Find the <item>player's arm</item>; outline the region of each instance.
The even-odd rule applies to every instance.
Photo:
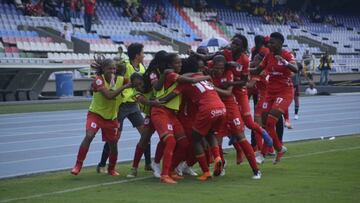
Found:
[[[290,61],[290,62],[278,55],[275,56],[277,59],[278,60],[291,71],[294,73],[297,73],[298,72],[298,68],[296,62],[294,61]]]
[[[112,99],[119,95],[122,91],[126,89],[131,87],[131,85],[132,84],[128,83],[119,88],[113,91],[110,90],[104,87],[98,88],[97,91],[99,91],[104,97],[108,99]]]
[[[153,106],[158,106],[166,102],[160,102],[160,101],[156,99],[152,100],[148,99],[144,96],[140,94],[139,94],[135,96],[135,100],[140,103],[144,105]]]
[[[214,88],[219,95],[219,96],[223,97],[227,97],[232,95],[232,91],[233,87],[231,86],[229,87],[225,88],[227,89],[222,89],[218,87],[214,87]]]
[[[204,76],[196,77],[192,77],[184,75],[179,75],[178,79],[177,77],[177,82],[182,83],[195,83],[206,80],[210,80],[211,78],[212,77],[208,75]]]

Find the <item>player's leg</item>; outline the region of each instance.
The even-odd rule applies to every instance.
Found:
[[[97,133],[91,130],[86,130],[86,134],[79,148],[79,150],[77,156],[77,160],[75,165],[72,169],[71,172],[73,175],[77,175],[80,173],[82,166],[87,154],[90,144],[95,136],[96,134]]]
[[[294,119],[297,120],[299,119],[298,111],[299,113],[300,103],[299,99],[300,93],[299,94],[300,89],[298,84],[296,87],[295,85],[294,100],[295,107],[294,112],[295,110],[294,114],[295,112]]]
[[[261,134],[265,142],[268,146],[272,145],[272,141],[268,133],[265,129],[263,129],[256,123],[254,121],[251,115],[250,108],[247,96],[242,95],[237,97],[238,98],[237,100],[240,107],[240,111],[241,115],[246,127],[250,129],[255,131],[257,133]]]
[[[90,145],[97,132],[101,126],[101,122],[100,118],[96,114],[90,113],[87,114],[86,127],[86,133],[80,145],[79,150],[77,156],[77,160],[75,165],[72,169],[71,172],[73,175],[77,175],[81,170],[82,166],[87,154]]]
[[[151,126],[150,118],[148,117],[146,118],[145,118],[143,131],[141,135],[141,137],[136,147],[133,160],[132,168],[128,175],[127,176],[128,178],[132,178],[137,176],[137,171],[139,163],[144,152],[147,148],[150,141],[151,137],[154,132],[154,129],[152,125]]]
[[[98,163],[97,170],[98,173],[107,173],[107,171],[105,167],[106,165],[107,160],[109,156],[109,151],[110,151],[108,143],[105,143],[103,149],[100,162]],[[121,132],[122,131],[123,123],[125,119],[128,115],[128,111],[126,107],[127,106],[121,105],[119,108],[118,118],[119,126],[119,132]]]

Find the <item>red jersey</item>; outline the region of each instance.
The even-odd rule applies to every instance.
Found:
[[[233,75],[232,71],[228,70],[224,72],[222,76],[218,77],[214,76],[212,77],[213,81],[213,84],[217,87],[222,88],[222,83],[227,82],[233,82]],[[221,97],[221,99],[224,103],[225,105],[230,104],[231,104],[235,103],[235,99],[233,95],[225,97]]]
[[[292,79],[292,73],[290,69],[282,64],[281,62],[276,59],[273,53],[269,53],[264,59],[261,64],[261,67],[269,73],[269,77],[268,90],[270,92],[277,92],[281,91],[285,88],[293,88]],[[295,59],[292,53],[286,50],[282,50],[280,56],[290,63],[295,63]]]
[[[95,8],[96,0],[84,0],[85,13],[88,14],[93,15],[95,11]]]
[[[270,53],[270,52],[269,48],[268,48],[264,46],[260,47],[260,49],[256,52],[258,53],[254,53],[256,49],[254,46],[251,50],[251,54],[253,55],[252,58],[257,54],[261,53],[261,54],[265,56]]]
[[[199,108],[223,108],[225,107],[213,86],[210,82],[206,81],[202,81],[194,84],[186,83],[184,83],[178,84],[177,88],[173,92],[184,94],[183,95],[188,98]],[[194,77],[199,77],[204,75],[200,73],[195,73],[191,76]]]
[[[241,80],[241,78],[245,76],[249,76],[250,71],[249,70],[249,62],[250,64],[249,57],[244,53],[243,52],[237,60],[236,58],[236,62],[233,58],[232,51],[225,49],[224,51],[224,55],[226,59],[227,62],[234,61],[240,66],[232,68],[231,69],[232,73],[233,72],[235,82],[236,81]],[[234,94],[239,95],[247,95],[247,92],[246,87],[234,86],[233,90]]]
[[[257,81],[255,87],[258,91],[265,91],[267,90],[268,80],[267,82],[267,77],[268,75],[266,71],[264,71],[259,75],[254,75],[250,78],[253,80]]]

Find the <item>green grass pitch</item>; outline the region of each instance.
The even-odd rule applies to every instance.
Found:
[[[246,161],[239,165],[235,165],[235,154],[233,149],[227,150],[226,158],[229,163],[224,177],[218,177],[206,182],[200,182],[192,177],[187,177],[176,185],[169,185],[161,184],[158,179],[153,178],[149,172],[144,172],[142,162],[137,179],[129,179],[125,177],[130,168],[130,163],[121,163],[117,165],[117,170],[121,173],[121,177],[113,177],[103,174],[97,174],[94,167],[84,168],[78,176],[71,176],[69,171],[39,174],[31,176],[0,180],[0,202],[96,202],[100,203],[107,202],[136,203],[177,203],[204,202],[209,203],[220,202],[224,203],[237,202],[259,202],[263,203],[270,202],[347,202],[360,202],[360,135],[339,137],[334,140],[319,140],[296,142],[286,144],[289,150],[280,164],[273,166],[269,157],[264,164],[260,166],[264,177],[260,180],[252,180],[250,167]]]

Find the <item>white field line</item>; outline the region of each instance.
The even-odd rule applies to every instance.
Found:
[[[50,196],[54,195],[67,193],[85,190],[95,188],[112,185],[127,183],[132,182],[153,178],[153,176],[146,176],[144,177],[115,181],[104,183],[96,184],[85,186],[62,190],[46,193],[42,193],[34,195],[22,197],[8,199],[0,200],[0,203],[7,202],[17,201],[22,200],[27,200],[36,198],[40,198],[46,196]],[[291,156],[285,157],[282,159],[287,159],[304,157],[322,154],[330,153],[334,152],[347,151],[360,149],[360,145],[356,147],[351,147],[347,148],[335,149],[317,152],[311,153],[302,154]]]

